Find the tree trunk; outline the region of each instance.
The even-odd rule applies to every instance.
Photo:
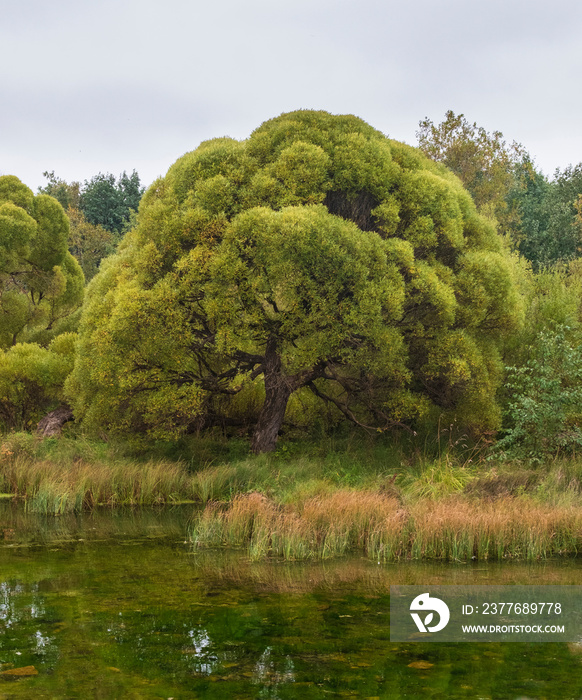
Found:
[[[270,339],[267,344],[263,366],[263,370],[265,389],[265,400],[252,439],[251,448],[254,453],[270,452],[275,449],[277,439],[284,417],[289,397],[295,389],[293,378],[284,375],[281,369],[281,359],[278,353],[276,341]]]

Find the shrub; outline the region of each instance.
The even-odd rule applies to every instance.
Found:
[[[522,367],[508,367],[507,389],[510,393],[508,412],[510,423],[505,435],[497,444],[497,450],[508,457],[527,459],[538,462],[559,452],[572,452],[578,446],[582,445],[582,431],[578,424],[579,408],[582,398],[582,347],[567,339],[568,327],[561,327],[554,331],[549,330],[540,332],[532,349],[534,354]]]
[[[5,351],[0,350],[0,423],[7,429],[22,429],[28,427],[61,401],[62,389],[66,377],[72,369],[74,358],[74,342],[75,334],[69,333],[57,337],[47,349],[33,343],[18,344]]]

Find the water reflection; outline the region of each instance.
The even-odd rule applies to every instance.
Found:
[[[199,674],[208,675],[212,673],[216,670],[218,662],[218,657],[212,650],[212,643],[206,630],[202,628],[195,630],[190,630],[188,633],[190,644],[182,648],[182,653],[187,655],[187,662],[195,673]]]
[[[46,654],[50,651],[51,645],[55,645],[55,638],[43,635],[41,631],[37,630],[33,637],[33,642],[35,646],[35,650],[36,654],[42,655]]]
[[[34,530],[36,520],[16,511],[12,520],[3,512],[4,523],[16,533],[0,550],[0,671],[34,666],[39,675],[10,684],[10,697],[273,698],[306,700],[332,697],[403,698],[580,698],[582,694],[582,656],[574,646],[546,644],[530,645],[410,645],[389,643],[389,585],[395,583],[527,583],[580,584],[582,577],[578,559],[558,562],[449,565],[433,564],[393,564],[380,566],[360,557],[322,563],[251,562],[238,552],[195,552],[184,542],[191,508],[178,512],[127,512],[46,524],[41,540]]]
[[[62,546],[87,541],[95,541],[105,539],[150,539],[175,537],[185,541],[186,527],[195,512],[193,505],[184,505],[162,508],[122,508],[116,509],[102,508],[86,513],[69,513],[58,517],[26,512],[21,504],[11,501],[0,501],[0,546],[15,547],[42,545]]]
[[[290,656],[286,655],[283,659],[279,660],[272,655],[272,646],[265,649],[255,667],[255,671],[252,677],[252,683],[261,687],[262,691],[258,697],[264,698],[277,698],[279,695],[279,687],[283,684],[295,682],[294,663]]]

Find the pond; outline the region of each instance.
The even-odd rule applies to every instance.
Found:
[[[389,641],[389,585],[394,584],[579,584],[582,580],[581,560],[569,559],[527,564],[517,562],[453,564],[407,563],[380,565],[358,556],[327,562],[297,563],[268,562],[252,563],[240,552],[194,551],[186,538],[192,506],[156,510],[102,511],[87,515],[56,518],[36,516],[8,503],[0,511],[0,698],[302,698],[496,698],[580,698],[582,694],[582,648],[564,644],[396,644]]]

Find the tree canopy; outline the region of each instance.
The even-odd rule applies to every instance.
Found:
[[[125,171],[116,179],[112,173],[100,173],[90,179],[85,181],[83,185],[77,181],[69,183],[55,175],[54,171],[46,171],[42,174],[47,180],[47,184],[39,189],[39,193],[49,195],[58,200],[65,210],[71,208],[80,211],[88,223],[94,226],[99,226],[113,234],[120,235],[129,224],[131,217],[131,211],[137,211],[140,200],[144,192],[138,173],[134,170],[129,176]]]
[[[83,271],[67,248],[69,222],[59,201],[45,194],[35,195],[15,176],[2,176],[0,180],[0,425],[6,428],[23,428],[38,420],[47,409],[61,400],[63,383],[72,368],[75,336],[69,331],[75,327],[74,317],[82,302],[84,287]]]
[[[138,173],[134,170],[129,177],[125,171],[116,181],[115,175],[100,173],[82,185],[77,180],[69,183],[55,175],[54,171],[42,173],[47,180],[47,184],[39,189],[39,194],[47,194],[57,199],[65,210],[70,221],[69,250],[80,264],[87,281],[94,276],[102,259],[113,252],[124,231],[131,227],[132,221],[144,191]]]
[[[82,211],[76,208],[70,207],[66,211],[70,226],[70,230],[68,242],[69,250],[79,263],[83,271],[86,281],[90,280],[96,274],[102,259],[113,253],[115,248],[115,240],[113,234],[101,226],[92,224],[87,221]]]
[[[80,205],[81,186],[80,182],[76,181],[69,183],[56,175],[54,171],[44,171],[43,176],[47,179],[47,184],[43,187],[39,187],[39,194],[47,194],[56,199],[61,205],[65,211],[71,208],[78,209]]]
[[[428,118],[421,121],[417,133],[420,148],[432,160],[443,163],[459,177],[472,196],[479,212],[495,220],[501,233],[507,236],[515,250],[531,262],[534,269],[575,259],[582,253],[582,229],[580,215],[582,192],[582,164],[567,167],[563,171],[557,170],[551,180],[536,169],[534,161],[519,143],[508,144],[500,131],[489,132],[475,123],[471,124],[463,114],[457,115],[449,109],[440,125],[436,125]]]
[[[34,341],[46,346],[56,334],[59,325],[79,307],[83,298],[84,279],[81,267],[67,249],[69,222],[61,205],[53,198],[45,194],[34,196],[31,190],[13,176],[1,176],[0,181],[0,348],[7,348],[19,342]]]
[[[515,218],[515,212],[509,205],[507,194],[515,183],[515,170],[528,156],[522,145],[515,142],[508,144],[500,131],[489,132],[475,123],[470,123],[463,114],[457,115],[450,109],[446,112],[444,121],[436,126],[428,117],[421,121],[417,133],[419,148],[431,159],[444,164],[456,174],[472,196],[479,211],[485,215],[493,218],[500,224],[503,231],[508,230]]]
[[[291,394],[299,390],[309,391],[347,419],[373,428],[413,427],[420,417],[443,412],[473,431],[492,430],[500,423],[495,393],[501,378],[500,344],[520,322],[520,302],[513,282],[512,263],[491,223],[479,215],[472,200],[455,175],[413,148],[389,139],[357,117],[299,110],[265,122],[244,142],[223,137],[205,142],[178,160],[143,196],[136,227],[126,235],[117,254],[106,260],[89,287],[81,325],[77,361],[66,388],[77,413],[89,425],[167,437],[208,425],[228,412],[231,399],[258,382],[264,397],[253,434],[254,451],[273,450]]]

